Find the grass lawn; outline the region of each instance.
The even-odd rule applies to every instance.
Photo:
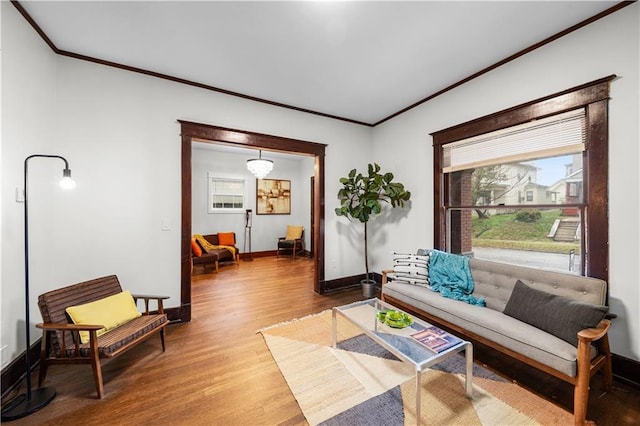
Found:
[[[561,211],[558,209],[542,211],[540,219],[534,222],[517,222],[515,213],[493,215],[485,219],[480,219],[474,214],[472,221],[472,244],[476,247],[488,247],[536,251],[560,253],[566,253],[572,249],[579,253],[580,247],[579,242],[571,243],[564,243],[556,242],[547,236],[556,220],[561,218]]]

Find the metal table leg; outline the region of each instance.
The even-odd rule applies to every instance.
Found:
[[[417,369],[416,370],[416,407],[415,411],[416,415],[416,425],[420,425],[421,421],[421,370]]]
[[[332,347],[336,349],[337,343],[337,322],[336,309],[332,309],[332,326],[333,324],[332,331]]]
[[[467,342],[465,346],[466,371],[465,376],[465,383],[466,395],[470,400],[473,396],[473,390],[472,386],[473,374],[473,347],[471,343]]]

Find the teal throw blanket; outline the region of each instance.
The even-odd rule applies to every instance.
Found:
[[[485,306],[485,302],[483,298],[476,298],[471,295],[474,288],[474,284],[470,269],[468,257],[461,255],[453,254],[432,249],[429,261],[429,280],[433,291],[440,292],[442,296],[474,305],[481,306]]]

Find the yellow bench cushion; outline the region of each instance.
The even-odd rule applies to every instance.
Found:
[[[123,292],[92,302],[85,304],[66,308],[66,312],[70,317],[74,324],[95,325],[101,325],[105,327],[97,331],[98,336],[103,334],[142,315],[137,308],[130,291],[123,291]],[[89,331],[79,331],[82,344],[89,342]]]

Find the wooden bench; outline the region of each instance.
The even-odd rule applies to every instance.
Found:
[[[144,300],[145,310],[144,314],[98,337],[97,331],[103,328],[103,325],[76,325],[71,322],[66,312],[66,308],[96,301],[123,292],[116,275],[111,275],[76,284],[48,292],[39,296],[38,303],[44,322],[35,326],[43,330],[39,376],[39,387],[44,383],[49,365],[56,364],[91,364],[93,372],[98,398],[104,397],[102,373],[100,359],[108,359],[116,357],[154,334],[159,333],[163,352],[165,351],[165,340],[164,329],[168,321],[163,309],[163,301],[169,297],[138,295],[132,295],[137,304],[138,299]],[[79,331],[89,331],[89,343],[80,343]],[[149,311],[149,300],[157,300],[157,313],[153,314]]]

